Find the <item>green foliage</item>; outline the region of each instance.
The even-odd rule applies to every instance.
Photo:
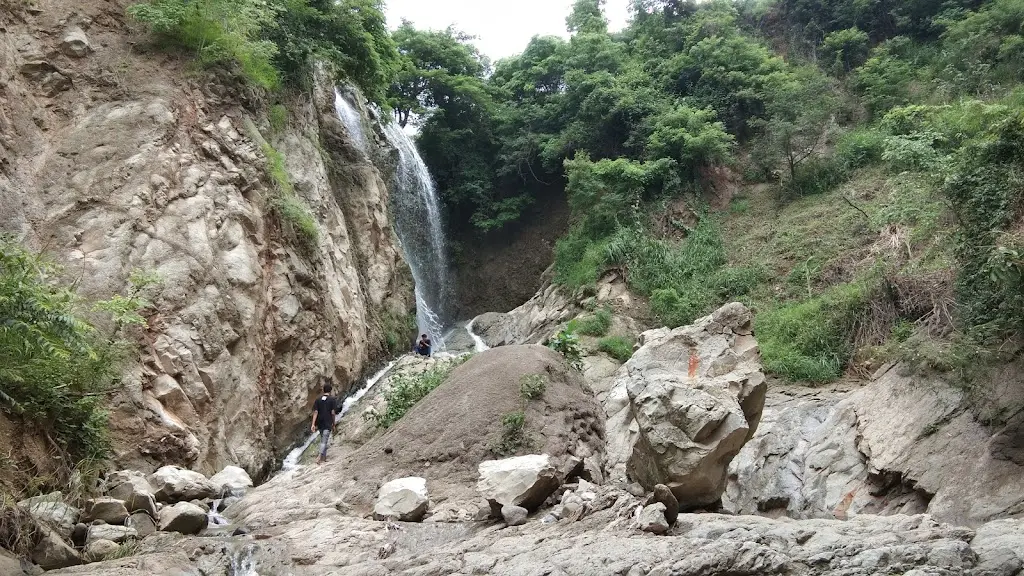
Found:
[[[815,158],[826,136],[826,131],[831,120],[836,101],[828,80],[816,70],[805,67],[787,75],[776,75],[767,86],[768,101],[766,105],[764,119],[753,119],[751,124],[763,130],[762,142],[758,149],[762,156],[759,162],[784,163],[791,182],[798,179],[797,170],[804,162]],[[794,182],[792,186],[800,186]]]
[[[599,350],[614,358],[620,362],[624,363],[632,357],[634,340],[620,336],[610,336],[601,339],[599,342]]]
[[[264,142],[263,151],[267,159],[267,170],[276,186],[276,194],[271,197],[270,205],[276,215],[281,219],[282,223],[289,227],[302,246],[310,250],[316,247],[320,236],[319,227],[311,211],[304,201],[298,197],[286,168],[284,156],[278,151],[268,144]]]
[[[533,400],[542,397],[546,389],[548,382],[547,376],[542,374],[528,374],[520,378],[520,392],[524,399],[529,400]]]
[[[276,13],[275,7],[269,2],[262,0],[151,0],[128,7],[128,13],[136,19],[146,24],[162,38],[194,52],[198,61],[204,65],[232,62],[236,64],[247,79],[258,86],[270,89],[276,88],[281,81],[271,62],[278,49],[274,43],[259,38],[261,30],[273,24]]]
[[[826,35],[822,43],[822,57],[823,63],[827,63],[834,74],[845,75],[866,61],[870,46],[870,39],[867,33],[855,27],[833,32]]]
[[[491,451],[498,456],[506,457],[511,456],[530,444],[526,429],[526,424],[525,413],[521,411],[504,414],[501,421],[502,429],[499,439],[495,445],[491,447]]]
[[[612,314],[607,308],[601,308],[591,315],[572,320],[569,324],[569,330],[583,335],[599,337],[606,335],[611,326],[612,322]]]
[[[454,369],[466,361],[467,357],[463,357],[444,362],[439,362],[429,369],[419,374],[399,374],[393,377],[388,388],[383,395],[386,405],[385,412],[369,414],[368,418],[372,419],[379,428],[388,428],[398,421],[417,403],[438,387],[443,384]]]
[[[338,2],[326,2],[322,0],[148,0],[128,7],[128,14],[145,24],[162,39],[193,52],[198,62],[205,66],[228,63],[234,64],[249,82],[267,89],[276,89],[285,80],[290,85],[306,85],[314,59],[333,63],[340,75],[357,83],[371,100],[382,104],[398,66],[398,54],[387,30],[382,4],[379,0],[342,0]]]
[[[963,322],[977,340],[987,342],[1024,332],[1024,282],[1021,275],[1021,248],[1024,244],[1019,232],[1012,231],[1024,214],[1024,112],[1015,111],[983,133],[981,137],[965,146],[958,154],[944,185],[945,192],[952,202],[961,226],[957,255],[960,265],[957,289]]]
[[[414,339],[417,331],[417,326],[415,314],[407,313],[396,313],[390,312],[385,312],[382,325],[385,343],[387,350],[390,354],[395,355],[408,351],[408,343]]]
[[[280,132],[286,127],[288,119],[288,112],[286,107],[280,104],[273,105],[269,112],[268,117],[271,128],[276,132]]]
[[[268,0],[277,6],[277,19],[273,25],[265,28],[264,34],[278,48],[272,62],[288,84],[306,86],[315,60],[332,63],[341,78],[346,78],[356,83],[371,101],[384,105],[388,99],[386,94],[400,65],[395,43],[388,31],[382,2],[378,0],[342,0],[335,2],[320,0]]]
[[[853,333],[867,301],[867,290],[856,283],[836,287],[822,295],[798,302],[783,304],[762,312],[756,317],[755,330],[761,349],[764,368],[769,372],[792,381],[827,382],[840,377],[853,352]]]
[[[60,269],[43,258],[27,251],[10,238],[0,238],[0,326],[0,357],[5,358],[0,368],[0,406],[7,412],[18,415],[30,423],[54,434],[55,438],[75,461],[104,458],[109,448],[107,436],[107,415],[103,408],[106,395],[116,384],[124,351],[121,343],[103,338],[96,328],[82,316],[80,300],[73,290],[59,281]],[[146,305],[141,292],[153,281],[153,276],[137,273],[132,275],[132,288],[129,295],[96,304],[97,309],[111,311],[118,328],[146,324],[138,310]]]
[[[578,336],[573,332],[566,330],[561,330],[547,342],[547,346],[559,353],[565,358],[574,369],[582,370],[582,351],[579,344]]]

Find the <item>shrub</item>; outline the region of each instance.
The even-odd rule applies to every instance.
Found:
[[[297,196],[286,168],[284,156],[268,144],[264,143],[262,148],[267,160],[267,170],[276,186],[277,192],[270,200],[270,207],[283,223],[289,226],[303,247],[311,250],[318,244],[320,232],[318,225],[309,208],[303,200]]]
[[[633,340],[622,336],[611,336],[599,340],[599,350],[606,353],[620,362],[624,363],[630,359],[633,353]]]
[[[548,380],[546,376],[541,374],[529,374],[520,378],[520,392],[524,399],[531,400],[540,398],[545,392]]]
[[[885,143],[885,134],[880,131],[868,128],[862,128],[848,132],[839,138],[836,146],[835,155],[848,170],[853,170],[875,164],[881,161]]]
[[[275,131],[278,132],[284,129],[287,125],[288,113],[287,109],[282,104],[278,104],[271,107],[268,117],[271,128]]]
[[[279,85],[279,75],[271,63],[278,47],[273,43],[259,38],[260,32],[274,22],[275,9],[267,3],[254,0],[152,0],[128,7],[128,14],[146,24],[162,38],[195,52],[196,59],[203,65],[231,62],[237,64],[246,79],[261,87],[272,89]]]
[[[269,89],[279,88],[283,76],[289,86],[302,86],[309,77],[314,59],[331,62],[341,75],[354,81],[370,99],[382,105],[386,102],[386,91],[394,79],[399,65],[399,54],[388,31],[380,0],[340,0],[336,2],[312,0],[148,0],[128,7],[129,14],[146,25],[163,40],[192,51],[200,64],[206,66],[223,63],[234,63],[250,83]]]
[[[424,372],[416,375],[398,374],[392,380],[389,388],[383,395],[386,402],[386,410],[382,413],[369,415],[379,428],[388,428],[399,420],[417,403],[442,384],[456,367],[464,362],[469,357],[464,357],[435,365]]]
[[[521,411],[505,414],[502,418],[502,429],[500,439],[491,449],[493,453],[499,456],[511,456],[529,444],[529,440],[526,433],[526,426],[525,413]]]
[[[612,313],[608,310],[604,308],[598,310],[595,314],[574,320],[570,323],[572,331],[583,335],[599,337],[606,335],[611,326],[612,322]]]
[[[779,305],[757,315],[755,329],[761,348],[764,368],[769,372],[792,381],[828,382],[839,377],[853,352],[853,337],[858,319],[866,303],[866,290],[856,283],[836,287],[822,295],[798,302]]]
[[[123,342],[101,336],[96,328],[83,317],[81,302],[73,290],[59,282],[60,268],[23,248],[10,238],[0,238],[0,336],[0,408],[54,433],[55,438],[75,461],[105,458],[109,447],[107,436],[107,415],[103,408],[105,396],[113,391],[127,347]],[[118,328],[146,324],[138,310],[147,305],[139,293],[153,280],[149,275],[132,274],[133,290],[127,295],[96,304],[95,309],[110,312]]]
[[[582,352],[579,345],[579,339],[573,332],[566,330],[562,330],[549,340],[547,346],[563,355],[572,367],[578,370],[582,370]]]

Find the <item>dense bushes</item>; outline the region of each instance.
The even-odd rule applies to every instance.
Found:
[[[841,375],[853,352],[853,336],[857,321],[866,303],[866,291],[861,285],[852,284],[837,287],[824,294],[804,301],[778,305],[757,315],[755,328],[761,349],[764,368],[772,373],[794,381],[827,382]]]
[[[126,351],[118,341],[107,338],[85,318],[87,309],[73,290],[59,281],[60,269],[39,256],[28,252],[11,239],[0,238],[0,356],[0,408],[50,432],[74,461],[104,458],[109,448],[104,404],[108,393],[112,392],[119,377],[120,361]],[[95,309],[107,311],[118,327],[146,324],[137,310],[145,305],[140,293],[152,279],[136,274],[131,293],[94,305]]]
[[[147,25],[163,40],[193,52],[201,65],[234,64],[249,82],[268,89],[278,88],[283,82],[304,84],[310,73],[313,58],[332,62],[343,76],[357,83],[369,98],[383,104],[386,98],[385,92],[390,85],[398,68],[398,52],[387,30],[381,2],[377,0],[343,0],[337,3],[318,0],[151,0],[130,6],[128,13]]]

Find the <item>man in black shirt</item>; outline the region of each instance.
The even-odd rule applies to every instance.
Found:
[[[311,431],[320,435],[320,451],[316,462],[318,465],[327,460],[327,450],[331,434],[334,428],[336,415],[341,412],[341,406],[335,397],[331,396],[332,386],[329,378],[323,386],[323,393],[314,403],[312,416]]]

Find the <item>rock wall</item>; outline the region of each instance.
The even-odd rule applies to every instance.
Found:
[[[979,403],[966,392],[938,379],[904,373],[900,367],[890,367],[864,386],[815,389],[778,385],[768,395],[760,429],[732,463],[730,484],[724,501],[727,508],[738,513],[758,513],[803,518],[844,518],[857,514],[911,514],[926,512],[943,521],[974,526],[999,518],[1020,516],[1024,511],[1024,447],[1011,439],[1020,434],[1021,424],[1015,416],[997,427],[982,425],[973,410]],[[1021,389],[985,395],[1011,407],[1020,405]]]
[[[195,74],[177,56],[150,48],[131,30],[124,14],[125,1],[93,0],[73,3],[43,0],[0,5],[0,228],[49,253],[64,264],[85,298],[103,298],[125,290],[132,270],[156,271],[161,281],[150,295],[149,328],[139,335],[141,359],[131,367],[110,410],[118,461],[124,467],[150,469],[169,462],[211,472],[236,463],[257,477],[263,476],[304,425],[311,395],[327,375],[344,391],[385,355],[384,327],[388,318],[407,314],[413,305],[411,278],[388,218],[388,191],[380,172],[335,118],[333,89],[319,72],[314,93],[282,102],[290,112],[286,127],[271,128],[265,118],[269,103],[222,72]],[[320,233],[315,246],[304,248],[293,230],[272,214],[270,201],[277,188],[268,174],[264,141],[281,153],[296,193],[310,208]]]

